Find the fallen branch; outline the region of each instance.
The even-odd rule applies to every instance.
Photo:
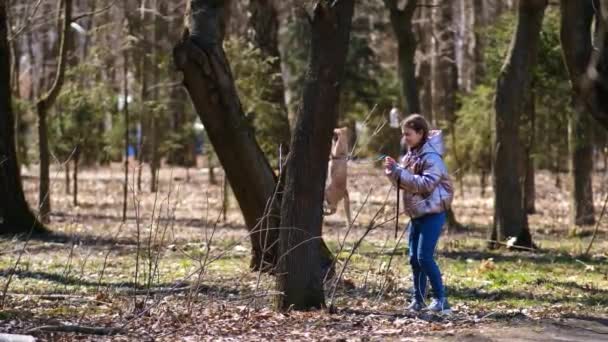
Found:
[[[27,333],[42,332],[40,331],[49,332],[62,332],[77,333],[93,335],[114,335],[119,333],[123,330],[119,328],[113,328],[93,327],[76,325],[66,324],[61,324],[59,325],[47,325],[33,328],[27,331]]]

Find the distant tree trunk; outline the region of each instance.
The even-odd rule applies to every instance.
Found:
[[[434,0],[432,12],[433,48],[433,55],[431,67],[432,106],[433,116],[437,122],[439,127],[444,127],[449,129],[449,134],[453,133],[453,128],[455,116],[455,96],[457,89],[457,69],[455,51],[455,42],[453,28],[454,23],[452,2],[447,2],[439,0]]]
[[[481,28],[487,25],[487,21],[484,15],[484,11],[485,5],[486,0],[474,0],[474,28],[473,26],[474,34],[474,39],[475,43],[473,55],[475,67],[473,76],[474,78],[473,82],[475,86],[476,85],[482,82],[485,73],[483,52],[484,50],[484,41],[482,37]]]
[[[416,0],[408,0],[404,8],[400,8],[400,1],[394,0],[384,0],[385,5],[389,11],[391,24],[398,43],[398,66],[403,98],[406,102],[405,113],[420,113],[420,103],[416,81],[416,69],[415,65],[416,39],[412,26],[412,20],[418,1]]]
[[[432,42],[430,72],[431,104],[432,115],[435,127],[446,128],[450,141],[450,147],[455,146],[455,114],[456,100],[455,95],[458,89],[458,82],[454,28],[454,3],[437,0],[434,0],[431,14]],[[456,219],[454,212],[451,208],[447,214],[447,223],[448,231],[453,232],[464,228]],[[456,148],[451,148],[450,153],[456,158],[456,164],[460,165]],[[461,192],[464,188],[462,178],[458,176]]]
[[[151,120],[151,116],[149,110],[149,95],[148,91],[149,83],[149,76],[150,64],[151,64],[147,55],[144,51],[148,51],[149,47],[146,41],[147,33],[143,26],[140,33],[144,38],[139,47],[140,48],[139,75],[141,89],[140,93],[141,103],[140,113],[136,145],[137,145],[137,159],[138,163],[137,178],[137,187],[138,191],[142,191],[142,172],[148,149],[147,143],[149,130],[148,128]],[[144,13],[141,14],[141,22],[145,23],[147,15]]]
[[[168,112],[171,123],[171,128],[173,132],[178,132],[185,135],[188,139],[180,139],[180,145],[177,149],[172,149],[167,157],[168,164],[186,167],[187,181],[189,181],[189,167],[196,166],[196,151],[195,140],[191,133],[191,126],[193,119],[187,113],[187,105],[189,100],[185,89],[180,85],[178,85],[180,79],[176,73],[169,73],[168,77],[171,81],[172,85],[169,91]],[[164,36],[168,41],[163,41],[163,47],[166,45],[169,50],[172,44],[179,39],[180,31],[173,28],[181,27],[183,20],[183,10],[174,10],[168,15],[172,18],[168,24],[172,29]]]
[[[277,9],[274,0],[251,0],[249,3],[251,35],[251,39],[254,43],[261,51],[264,57],[272,59],[271,66],[271,72],[273,75],[269,81],[271,85],[271,90],[268,94],[264,94],[262,99],[276,105],[278,109],[273,116],[273,126],[268,128],[269,132],[256,132],[259,134],[269,134],[276,138],[276,146],[281,145],[287,147],[290,140],[290,130],[287,107],[285,101],[285,87],[282,76],[281,63],[281,58],[278,46],[278,35],[279,23]]]
[[[123,192],[123,199],[122,222],[125,222],[127,217],[128,198],[129,152],[129,128],[130,122],[128,98],[129,94],[128,83],[128,53],[126,49],[123,52],[123,91],[124,105],[123,109],[125,130],[124,133],[124,169]]]
[[[498,78],[496,91],[495,108],[496,115],[495,122],[496,135],[495,139],[494,174],[495,192],[494,207],[494,222],[490,236],[491,241],[503,242],[511,238],[515,238],[514,245],[526,247],[534,247],[529,230],[523,195],[523,185],[520,179],[520,173],[512,171],[514,166],[520,165],[521,155],[521,141],[519,134],[522,113],[526,95],[530,88],[532,71],[536,61],[544,12],[547,5],[547,0],[520,0],[518,7],[518,18],[509,53]],[[496,245],[491,242],[491,247]]]
[[[14,133],[14,115],[12,111],[11,96],[10,50],[7,39],[8,32],[7,23],[7,1],[0,1],[0,195],[0,234],[25,233],[31,232],[43,233],[47,230],[36,218],[26,202],[23,190],[19,164],[16,155]]]
[[[484,169],[483,168],[480,172],[480,195],[482,198],[485,197],[487,184],[487,180],[488,174],[486,170]]]
[[[320,266],[322,246],[321,239],[323,197],[333,130],[338,122],[340,86],[347,54],[354,4],[354,0],[336,0],[331,6],[322,1],[316,3],[311,23],[311,47],[307,75],[304,86],[302,104],[299,111],[288,157],[286,162],[285,185],[281,208],[281,227],[289,228],[280,231],[279,244],[280,257],[278,266],[277,289],[282,293],[277,298],[277,307],[283,311],[293,307],[297,310],[324,307],[323,281],[324,275]]]
[[[154,64],[153,62],[152,96],[157,108],[160,100],[159,92],[161,55],[158,46],[160,42],[161,35],[167,32],[168,28],[161,23],[161,16],[165,16],[167,11],[166,2],[154,0],[152,3],[154,10],[159,12],[159,15],[154,15],[154,29],[152,49]],[[158,188],[158,180],[160,165],[160,138],[161,132],[159,122],[161,119],[161,113],[155,108],[151,117],[151,127],[150,131],[151,137],[151,142],[150,146],[151,150],[150,163],[151,179],[150,190],[153,194]]]
[[[78,206],[78,174],[81,151],[80,146],[76,146],[75,149],[73,163],[74,161],[73,180],[73,206]]]
[[[65,191],[66,195],[70,195],[71,193],[71,185],[70,178],[71,176],[70,165],[69,161],[65,163]]]
[[[421,57],[418,59],[416,80],[419,90],[420,106],[421,114],[425,116],[432,125],[436,125],[436,121],[433,116],[432,107],[431,69],[431,62],[433,53],[432,40],[432,34],[431,7],[420,7],[415,13],[414,21],[416,24],[415,28],[417,45],[416,46]]]
[[[65,71],[67,64],[67,43],[69,40],[72,9],[72,0],[63,0],[64,14],[58,63],[56,77],[49,91],[40,98],[36,105],[38,116],[39,149],[40,157],[40,176],[39,197],[40,217],[43,222],[49,222],[51,209],[50,176],[49,178],[50,158],[48,143],[48,130],[47,119],[48,111],[53,105],[61,90],[64,80]]]
[[[572,187],[571,196],[571,224],[580,226],[585,225],[590,225],[595,223],[592,185],[593,163],[593,148],[591,134],[592,124],[593,124],[591,116],[586,113],[575,111],[572,115],[569,121],[569,139],[570,161],[570,175]]]
[[[593,163],[591,134],[591,118],[588,112],[589,106],[584,106],[583,81],[591,56],[592,46],[591,38],[592,36],[591,29],[594,13],[593,4],[589,1],[571,1],[561,0],[561,7],[562,13],[570,13],[561,17],[561,41],[564,58],[573,88],[572,98],[575,105],[574,112],[569,122],[570,173],[572,178],[571,205],[571,223],[577,225],[593,224],[595,222],[592,191],[592,179]]]
[[[471,92],[477,83],[476,75],[477,63],[476,65],[477,41],[477,35],[476,30],[479,8],[476,7],[478,0],[459,0],[456,4],[455,19],[457,29],[455,34],[456,38],[455,45],[460,47],[456,49],[456,62],[458,65],[458,85],[460,90],[464,92]]]
[[[211,165],[211,162],[209,157],[208,173],[209,175],[209,184],[213,185],[217,185],[217,180],[215,174],[215,169],[214,165]]]
[[[524,182],[524,197],[525,209],[527,214],[533,214],[536,212],[535,205],[535,168],[533,156],[536,134],[535,122],[536,118],[535,92],[532,88],[527,97],[525,115],[525,128],[522,133],[528,138],[524,145],[524,168],[523,172]]]

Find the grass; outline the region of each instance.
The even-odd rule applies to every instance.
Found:
[[[567,251],[576,251],[584,241],[578,237],[564,237],[556,241],[550,237],[537,236],[537,241],[544,249],[539,252],[488,251],[484,247],[482,239],[464,236],[444,236],[438,249],[438,259],[450,296],[455,305],[485,311],[506,308],[549,307],[558,304],[565,310],[576,310],[583,306],[589,311],[605,314],[608,303],[608,267],[605,256],[583,259]],[[70,268],[66,267],[70,247],[50,249],[40,248],[46,242],[34,241],[29,244],[32,251],[25,254],[15,273],[9,292],[26,294],[61,293],[78,293],[84,295],[95,295],[101,288],[110,289],[134,287],[135,257],[135,245],[126,247],[130,252],[121,249],[111,250],[105,266],[104,277],[100,279],[106,253],[100,246],[79,246],[74,250]],[[393,241],[371,240],[363,243],[350,260],[345,277],[353,281],[356,287],[365,287],[377,294],[386,278],[386,268],[395,245]],[[217,238],[211,246],[211,259],[215,259],[207,269],[205,283],[226,283],[238,290],[248,292],[252,289],[245,283],[254,281],[257,275],[248,271],[249,256],[242,246],[226,253],[225,247],[235,245],[234,238],[227,241]],[[184,242],[176,248],[163,250],[158,274],[154,279],[153,286],[171,284],[183,279],[197,270],[206,250],[206,245]],[[410,287],[410,274],[407,249],[400,245],[392,259],[391,270],[392,289],[385,294],[390,298],[406,297]],[[16,257],[12,254],[2,254],[0,258],[0,280],[6,280],[6,275],[13,266]],[[144,287],[147,275],[147,259],[140,262],[139,287]],[[353,243],[348,243],[337,258],[343,263],[348,256]],[[19,244],[6,240],[0,242],[0,248],[5,250]],[[347,304],[352,294],[340,291],[340,301]],[[329,248],[337,249],[338,241],[328,240]],[[265,277],[263,286],[271,286],[271,280]]]

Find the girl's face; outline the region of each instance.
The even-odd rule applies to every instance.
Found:
[[[402,132],[405,139],[407,145],[410,149],[418,146],[422,140],[423,136],[423,131],[417,132],[413,129],[406,127]]]

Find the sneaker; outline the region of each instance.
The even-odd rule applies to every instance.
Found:
[[[419,312],[423,310],[425,306],[424,305],[424,304],[416,300],[412,300],[412,302],[406,307],[406,311],[415,312]]]
[[[445,314],[449,314],[452,312],[449,304],[447,300],[447,298],[442,298],[438,299],[433,299],[432,303],[426,308],[431,311],[437,313]]]

